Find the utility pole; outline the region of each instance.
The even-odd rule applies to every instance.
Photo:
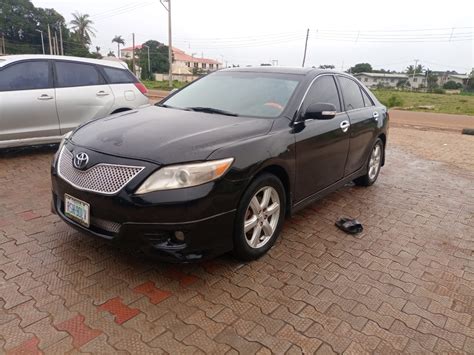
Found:
[[[50,26],[49,24],[47,25],[48,31],[48,37],[49,45],[50,53],[52,56],[53,52],[52,42],[51,33]]]
[[[306,56],[307,50],[307,46],[309,35],[309,29],[308,27],[306,37],[304,50],[304,54],[303,58],[302,67],[306,66],[305,65]]]
[[[172,35],[171,14],[171,0],[160,0],[160,2],[164,8],[168,11],[168,42],[169,70],[169,87],[171,88],[173,87],[172,68],[173,59],[172,48]],[[164,6],[164,2],[168,2],[168,7]]]
[[[147,48],[148,65],[148,72],[151,77],[152,72],[151,74],[151,70],[150,53],[150,47],[148,45],[144,45],[142,46]]]
[[[42,48],[42,52],[44,56],[45,54],[44,39],[43,35],[43,31],[41,30],[36,29],[35,31],[39,32],[41,36]]]
[[[62,27],[61,23],[58,23],[59,27],[60,40],[61,54],[63,57],[64,55],[63,38],[62,33]]]
[[[420,59],[415,59],[415,64],[413,72],[412,81],[414,86],[415,73],[416,73],[417,64],[419,60]],[[412,85],[412,90],[414,90],[414,88]]]
[[[132,71],[135,75],[135,35],[136,34],[132,33]]]

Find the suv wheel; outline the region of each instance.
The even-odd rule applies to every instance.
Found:
[[[369,157],[367,165],[367,174],[358,178],[354,180],[355,184],[361,186],[370,186],[374,184],[378,177],[383,159],[384,153],[384,145],[381,139],[379,137],[374,144]]]
[[[281,231],[285,214],[286,199],[284,187],[279,179],[275,176],[271,174],[262,174],[253,181],[245,192],[238,208],[234,230],[234,255],[240,259],[245,260],[253,260],[258,258],[264,254],[272,247]]]

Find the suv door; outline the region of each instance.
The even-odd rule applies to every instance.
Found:
[[[31,139],[33,144],[35,139],[46,137],[56,137],[60,136],[58,118],[55,103],[55,93],[52,79],[50,62],[46,60],[31,60],[14,63],[0,69],[0,141],[23,139]]]
[[[56,95],[57,109],[59,118],[61,134],[64,134],[72,130],[84,122],[94,119],[101,118],[109,115],[114,102],[113,92],[95,65],[86,63],[56,60],[55,63]]]
[[[357,82],[350,78],[343,76],[338,76],[338,80],[342,94],[345,108],[350,120],[350,147],[344,175],[348,175],[360,169],[366,162],[370,150],[376,134],[378,113],[373,102]]]
[[[309,120],[299,123],[301,126],[296,134],[296,180],[295,193],[297,202],[327,187],[344,177],[344,169],[349,148],[349,136],[346,128],[341,128],[341,124],[348,124],[348,116],[341,108],[341,102],[333,75],[321,75],[314,82],[305,96],[299,115],[303,113],[310,104],[317,103],[332,103],[336,108],[337,113],[334,118],[327,120]]]

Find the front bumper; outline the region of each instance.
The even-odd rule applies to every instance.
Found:
[[[137,250],[166,261],[182,261],[187,262],[210,258],[232,250],[233,246],[233,228],[236,208],[244,182],[232,182],[224,179],[191,188],[157,192],[139,196],[132,194],[143,179],[154,171],[156,167],[147,167],[143,174],[115,195],[104,195],[76,188],[59,176],[53,163],[52,170],[52,210],[71,226],[80,231],[100,238],[128,250]],[[64,199],[65,193],[90,204],[90,227],[85,227],[64,215]]]

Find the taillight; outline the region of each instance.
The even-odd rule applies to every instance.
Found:
[[[148,92],[147,88],[140,82],[136,82],[135,85],[138,90],[144,95],[146,95]]]

